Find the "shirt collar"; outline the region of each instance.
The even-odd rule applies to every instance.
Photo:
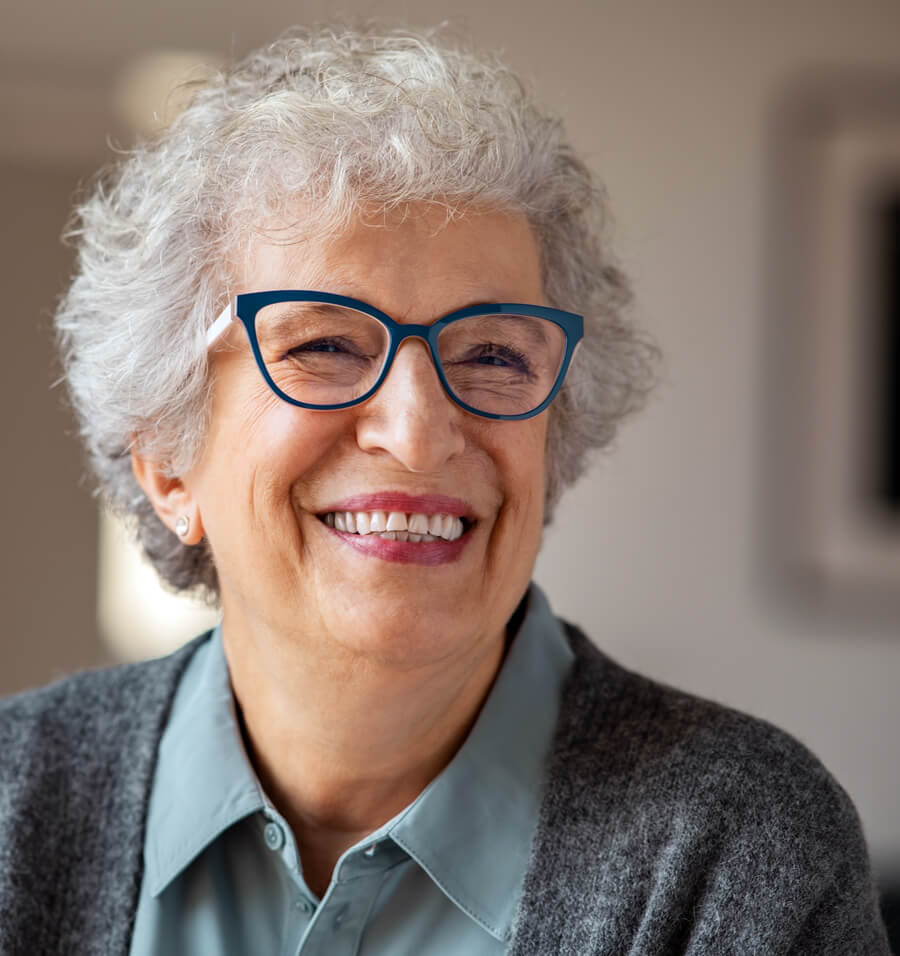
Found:
[[[168,724],[162,736],[148,813],[145,863],[151,894],[157,895],[218,836],[241,818],[264,808],[266,804],[262,789],[245,755],[219,626],[195,653],[183,675],[175,695]]]
[[[500,941],[508,938],[528,860],[542,793],[544,770],[557,720],[562,686],[574,658],[568,642],[542,591],[533,583],[526,597],[527,610],[497,678],[469,736],[451,762],[408,807],[363,842],[388,836],[414,859],[456,906]],[[245,754],[219,627],[198,650],[182,677],[161,742],[148,815],[145,861],[151,894],[157,895],[224,831],[244,817],[268,807],[262,788]]]

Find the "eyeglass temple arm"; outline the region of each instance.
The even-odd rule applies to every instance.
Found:
[[[211,347],[226,330],[233,320],[234,316],[233,306],[235,300],[231,299],[208,330],[206,337],[206,342],[207,348]]]

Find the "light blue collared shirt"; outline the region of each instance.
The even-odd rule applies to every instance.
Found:
[[[145,842],[145,865],[130,956],[279,954],[283,956],[449,956],[500,956],[509,937],[537,821],[546,758],[550,751],[563,683],[574,659],[565,635],[540,589],[532,584],[523,621],[473,729],[451,762],[406,809],[340,856],[327,891],[320,901],[305,884],[297,845],[287,823],[265,795],[243,747],[220,630],[198,648],[181,679],[162,739],[151,793]]]

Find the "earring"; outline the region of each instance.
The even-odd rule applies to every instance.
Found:
[[[187,516],[183,515],[178,517],[175,524],[175,530],[178,535],[183,538],[188,534],[190,527],[190,520]]]

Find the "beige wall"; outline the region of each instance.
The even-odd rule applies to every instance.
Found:
[[[77,171],[0,164],[0,287],[3,296],[0,389],[0,454],[3,458],[0,473],[0,527],[6,545],[0,554],[2,622],[0,626],[0,693],[32,685],[103,658],[94,626],[97,525],[94,506],[82,477],[81,452],[73,434],[74,426],[61,388],[51,388],[57,369],[53,361],[51,316],[55,300],[71,268],[71,257],[58,241],[78,177]]]
[[[603,648],[629,666],[768,718],[799,736],[820,755],[856,799],[878,862],[900,859],[900,766],[896,736],[900,721],[900,619],[873,628],[860,622],[799,616],[777,605],[762,585],[760,570],[768,561],[758,531],[766,519],[760,493],[766,443],[764,337],[767,319],[765,162],[770,107],[796,72],[820,64],[888,65],[900,69],[900,5],[892,2],[581,2],[534,3],[458,0],[451,10],[485,46],[501,49],[560,108],[576,140],[606,181],[616,214],[618,245],[637,285],[640,312],[667,354],[665,380],[650,407],[564,503],[538,565],[538,575],[559,611],[581,623]],[[19,350],[4,349],[4,530],[10,543],[4,560],[0,690],[23,685],[99,656],[93,632],[94,520],[86,490],[77,488],[79,465],[58,394],[47,391],[51,351],[44,318],[67,262],[55,243],[75,175],[71,170],[6,166],[2,170],[3,288],[23,282],[3,325]],[[107,4],[104,29],[83,31],[92,69],[77,65],[70,31],[41,11],[42,46],[13,52],[10,37],[34,29],[41,4],[17,4],[7,39],[9,64],[22,62],[32,101],[40,101],[47,77],[79,78],[84,100],[100,94],[119,59],[151,42],[243,51],[299,17],[318,17],[326,6],[273,0],[213,8],[197,1],[184,13],[172,3],[153,13],[146,4]],[[450,13],[446,2],[360,2],[342,4],[344,11],[409,16],[417,23],[434,22]],[[56,146],[56,159],[100,153],[96,103],[87,120]],[[53,136],[39,124],[22,132],[18,148],[23,157],[36,156]],[[35,68],[36,56],[55,57],[52,71]]]

